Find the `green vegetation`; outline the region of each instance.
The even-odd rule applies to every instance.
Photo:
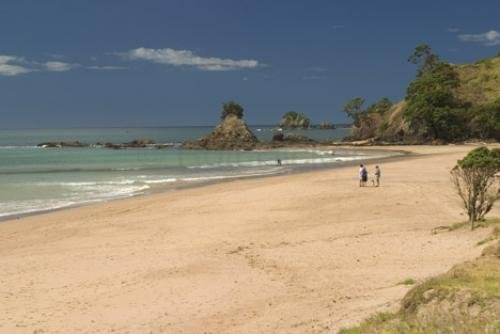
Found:
[[[398,283],[398,285],[412,285],[416,284],[416,281],[414,279],[410,278],[409,278],[407,279],[406,279]]]
[[[286,113],[285,113],[279,123],[279,126],[285,128],[308,128],[310,125],[310,119],[303,114],[304,113],[299,113],[294,111],[290,111]]]
[[[442,60],[431,49],[428,45],[423,44],[418,46],[408,60],[417,65],[416,78],[408,86],[405,100],[394,105],[384,99],[364,110],[363,108],[364,98],[358,97],[346,103],[343,111],[353,120],[354,126],[351,139],[416,143],[431,142],[456,142],[470,139],[491,140],[500,140],[500,57],[485,59],[470,65],[453,65]]]
[[[366,320],[360,325],[353,328],[340,330],[341,334],[368,334],[383,333],[387,334],[406,333],[450,333],[464,334],[473,333],[496,333],[500,331],[500,316],[499,312],[500,302],[500,241],[498,243],[485,249],[482,256],[475,260],[453,267],[449,272],[431,279],[414,287],[404,297],[400,310],[396,313],[380,313]]]
[[[386,97],[384,97],[375,103],[371,105],[366,109],[362,109],[365,102],[365,99],[361,97],[357,97],[345,103],[343,111],[346,115],[352,119],[355,126],[360,126],[363,121],[367,121],[372,115],[382,115],[390,109],[393,105],[391,101]]]
[[[357,97],[345,103],[343,110],[344,113],[353,120],[355,126],[359,126],[360,124],[360,118],[362,114],[364,114],[362,107],[365,101],[365,99],[361,97]]]
[[[485,139],[492,138],[500,142],[500,98],[493,102],[479,106],[474,107],[470,112],[470,126],[471,136],[477,138],[481,139]]]
[[[428,45],[421,45],[416,48],[415,53],[409,58],[413,63],[421,64],[417,71],[417,77],[408,87],[406,96],[407,106],[404,115],[405,119],[412,128],[417,136],[425,140],[430,139],[441,139],[447,141],[461,140],[468,136],[467,130],[468,116],[467,105],[454,96],[454,91],[459,85],[459,77],[453,66],[445,62],[439,61],[439,57],[433,53]]]
[[[495,174],[500,171],[500,148],[490,150],[486,147],[478,147],[467,154],[465,158],[458,161],[456,166],[451,170],[452,180],[461,199],[469,219],[471,229],[474,229],[476,222],[484,220],[485,215],[491,210],[500,190],[495,184]]]
[[[500,238],[500,227],[496,226],[493,230],[492,235],[478,242],[477,245],[480,246],[484,244],[488,243],[494,240],[496,240]]]
[[[223,120],[229,115],[234,115],[238,117],[236,118],[242,119],[243,117],[243,112],[244,110],[242,106],[237,103],[233,101],[229,101],[225,103],[224,102],[221,114],[221,119]]]
[[[386,113],[393,105],[392,101],[386,97],[383,97],[377,102],[368,107],[366,111],[367,114],[378,114],[382,115]]]

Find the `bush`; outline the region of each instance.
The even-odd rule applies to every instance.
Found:
[[[492,138],[498,141],[500,140],[500,99],[497,99],[495,102],[487,105],[481,106],[471,109],[470,114],[470,121],[469,125],[472,135],[477,138],[484,139]]]
[[[459,195],[469,218],[471,229],[475,229],[475,222],[483,220],[485,216],[491,209],[498,196],[500,190],[495,184],[495,174],[500,171],[500,148],[490,150],[485,147],[480,147],[473,150],[463,159],[458,161],[456,166],[451,170],[452,180]]]
[[[237,103],[233,101],[230,101],[223,104],[223,108],[221,114],[221,119],[223,120],[229,115],[234,115],[238,117],[239,119],[243,118],[243,112],[244,110],[242,106]]]

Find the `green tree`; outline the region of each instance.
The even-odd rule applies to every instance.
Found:
[[[359,126],[361,116],[364,112],[362,108],[363,108],[363,104],[365,103],[365,99],[361,97],[357,97],[347,102],[346,102],[343,108],[343,112],[354,121],[354,126]]]
[[[500,192],[499,188],[495,182],[495,174],[500,171],[500,148],[490,150],[486,147],[480,147],[469,152],[465,158],[458,161],[456,166],[451,171],[452,181],[462,201],[468,216],[471,229],[475,229],[475,222],[483,220],[485,215],[490,211]]]
[[[473,137],[481,139],[485,139],[492,138],[500,142],[500,99],[498,99],[490,104],[485,105],[476,107],[470,110],[470,125],[471,133]]]
[[[432,49],[426,44],[421,44],[416,47],[413,54],[408,58],[408,61],[414,64],[418,64],[419,68],[416,76],[421,76],[427,73],[433,69],[435,65],[439,62],[439,56],[433,53]]]
[[[367,109],[367,113],[376,113],[382,115],[386,112],[392,107],[393,103],[387,97],[383,97],[377,102],[373,104]]]
[[[243,118],[243,111],[244,111],[243,107],[239,104],[233,101],[228,101],[223,104],[223,106],[221,114],[221,119],[223,120],[229,115],[234,115],[238,117],[239,119]]]
[[[467,122],[466,116],[465,105],[455,98],[453,91],[459,84],[459,79],[457,74],[450,64],[442,62],[437,62],[424,71],[420,70],[415,80],[411,82],[408,88],[406,97],[407,105],[404,115],[414,131],[425,139],[435,139],[454,140],[461,139],[466,135],[465,126]],[[447,122],[453,122],[454,128],[447,125]]]

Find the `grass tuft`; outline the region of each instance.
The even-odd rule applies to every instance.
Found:
[[[409,278],[407,279],[406,279],[398,283],[397,285],[412,285],[416,284],[416,280],[412,279],[413,278]]]

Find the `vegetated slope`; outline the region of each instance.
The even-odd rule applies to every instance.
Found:
[[[399,313],[380,313],[363,322],[360,326],[339,331],[343,334],[368,334],[383,333],[387,334],[406,333],[447,333],[451,334],[488,333],[500,333],[500,241],[496,245],[486,248],[478,259],[455,266],[448,272],[418,285],[408,292],[404,298]]]
[[[478,112],[474,108],[490,105],[500,100],[500,52],[496,57],[486,59],[479,61],[474,64],[452,65],[453,70],[456,72],[459,80],[458,87],[452,90],[454,97],[459,101],[468,106],[468,112],[473,114]],[[359,126],[355,126],[348,140],[371,140],[377,142],[395,142],[418,143],[422,142],[422,138],[415,136],[414,130],[410,125],[405,117],[405,113],[407,102],[404,100],[393,105],[389,110],[382,114],[376,113],[368,113],[359,118]],[[500,109],[494,112],[497,119],[500,118]]]
[[[500,54],[493,58],[481,60],[474,64],[456,65],[455,67],[460,79],[460,85],[456,91],[457,97],[474,105],[479,105],[493,102],[500,97]]]

